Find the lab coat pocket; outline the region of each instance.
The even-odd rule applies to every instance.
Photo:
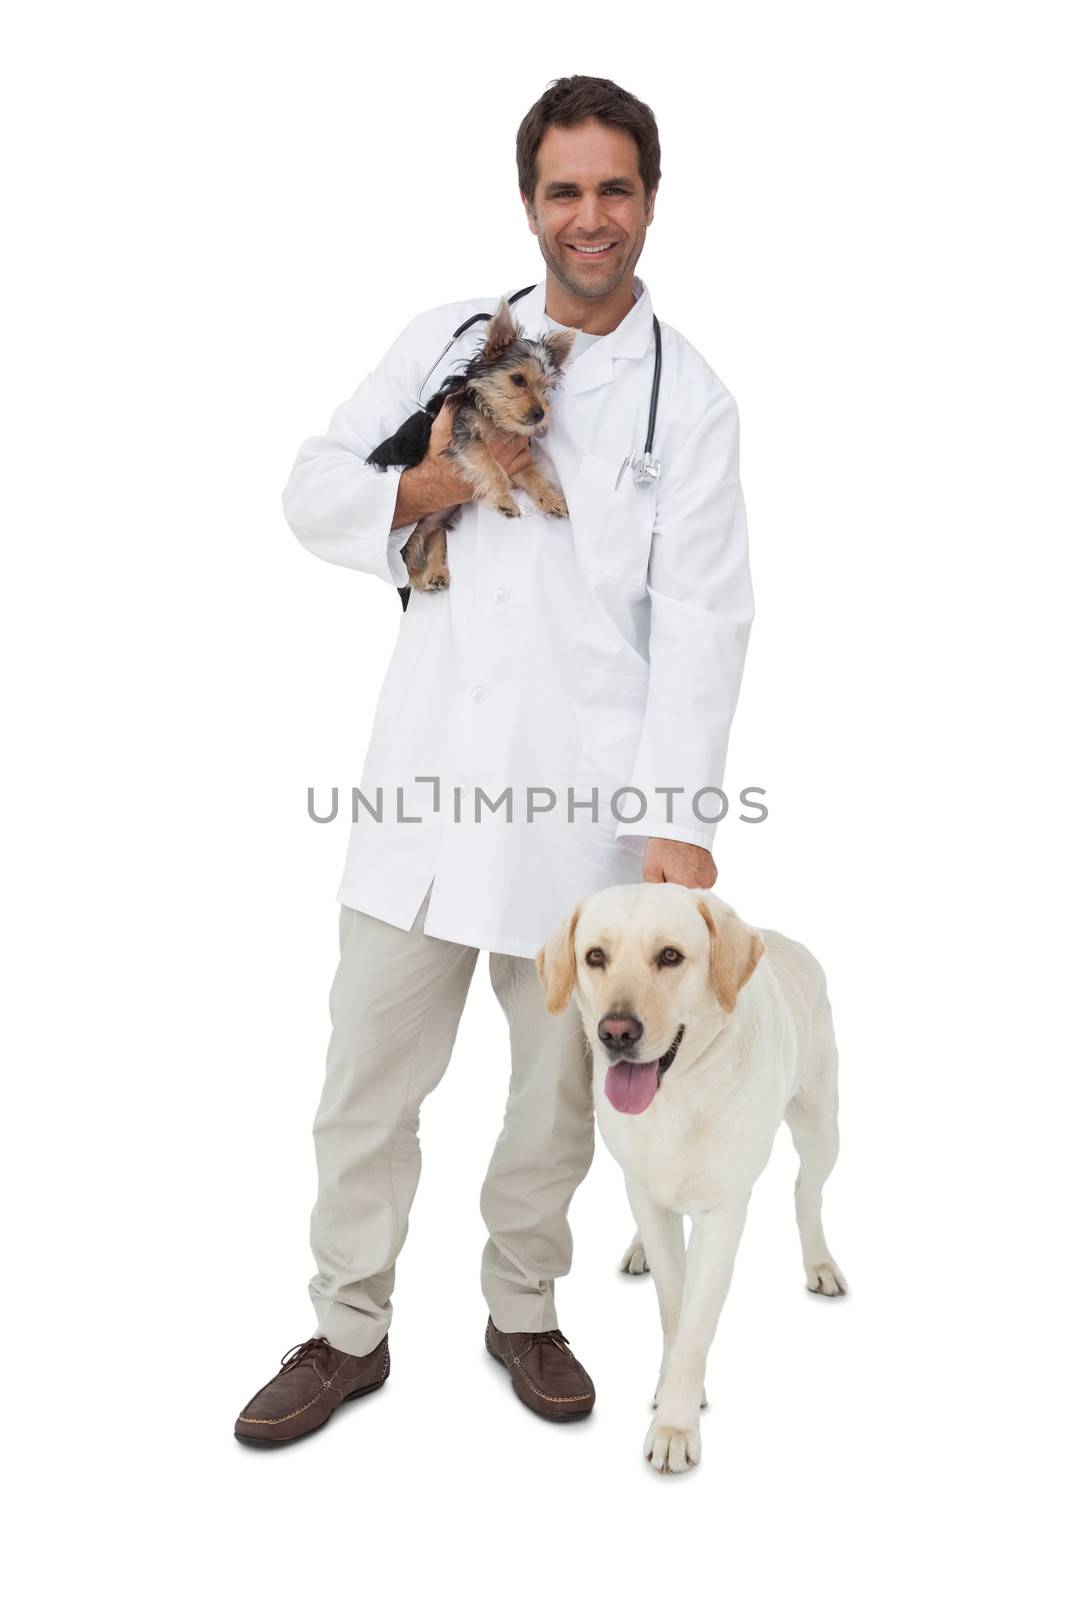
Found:
[[[578,564],[587,570],[635,588],[645,588],[655,512],[655,484],[637,486],[630,469],[626,467],[616,490],[621,462],[588,453],[583,459],[567,496]]]
[[[580,669],[576,679],[574,704],[579,727],[580,749],[574,787],[577,798],[589,798],[594,787],[598,794],[598,824],[614,830],[615,822],[610,807],[612,794],[630,781],[642,730],[648,685],[647,675],[611,671],[592,664],[587,664]],[[630,810],[634,803],[631,797],[624,797],[623,809]]]

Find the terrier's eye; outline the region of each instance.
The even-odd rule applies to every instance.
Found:
[[[523,375],[517,373],[511,375],[511,380],[514,385],[518,387],[525,387],[526,381]]]
[[[673,966],[679,964],[684,958],[683,954],[677,949],[673,947],[666,947],[659,952],[657,959],[657,965],[661,966]]]
[[[594,947],[586,952],[585,959],[587,965],[591,967],[604,967],[606,960],[604,951],[598,947]]]

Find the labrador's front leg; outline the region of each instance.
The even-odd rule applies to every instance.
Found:
[[[627,1192],[637,1225],[642,1246],[656,1288],[663,1334],[663,1356],[653,1404],[657,1404],[671,1348],[676,1335],[681,1307],[685,1262],[685,1249],[682,1217],[655,1204],[644,1189],[628,1180]]]
[[[699,1416],[707,1357],[730,1282],[737,1248],[743,1230],[748,1196],[737,1202],[695,1216],[686,1255],[683,1291],[676,1335],[671,1345],[659,1391],[656,1416],[645,1438],[645,1455],[656,1471],[683,1472],[700,1460]]]

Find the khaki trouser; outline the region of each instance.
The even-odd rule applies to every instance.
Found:
[[[418,1131],[420,1105],[448,1064],[479,950],[423,934],[428,895],[409,933],[346,906],[340,914],[341,955],[330,996],[332,1026],[323,1092],[313,1127],[320,1188],[311,1221],[311,1243],[318,1270],[309,1285],[320,1334],[346,1353],[365,1355],[375,1348],[389,1327],[395,1264],[405,1238],[421,1165]],[[548,1014],[533,959],[490,954],[491,983],[508,1020],[511,1044],[511,1077],[504,1121],[481,1192],[481,1210],[489,1235],[482,1257],[482,1285],[494,1323],[504,1332],[540,1331],[557,1327],[553,1282],[570,1268],[572,1241],[566,1215],[573,1192],[589,1168],[595,1143],[590,1071],[581,1025],[573,1003],[556,1018]]]

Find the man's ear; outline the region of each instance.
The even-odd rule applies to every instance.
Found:
[[[488,324],[482,354],[484,361],[493,361],[516,336],[516,327],[506,295],[504,296]]]
[[[765,950],[765,944],[760,935],[741,920],[732,910],[724,906],[713,916],[706,900],[698,896],[696,900],[697,908],[708,927],[710,939],[710,982],[721,1009],[728,1014],[734,1010],[739,992],[751,976]]]
[[[547,1008],[551,1014],[558,1014],[565,1008],[572,994],[576,973],[575,948],[575,930],[582,908],[580,903],[538,952],[536,958],[537,971],[545,992]]]

